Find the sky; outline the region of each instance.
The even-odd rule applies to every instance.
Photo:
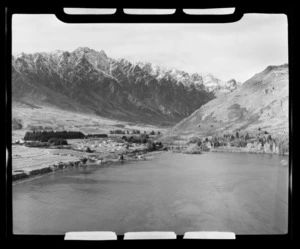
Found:
[[[12,21],[12,51],[13,55],[21,53],[49,52],[57,50],[72,51],[79,47],[88,47],[98,51],[104,50],[108,56],[115,59],[124,58],[134,63],[139,62],[150,62],[168,68],[176,68],[191,73],[207,74],[209,73],[222,80],[229,80],[233,78],[240,82],[244,82],[270,65],[280,65],[288,62],[288,50],[287,17],[282,14],[247,14],[240,20],[234,23],[206,24],[125,24],[68,24],[57,19],[55,15],[47,14],[14,14]]]

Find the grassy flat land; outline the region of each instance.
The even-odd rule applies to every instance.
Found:
[[[111,138],[103,138],[81,139],[68,140],[68,147],[64,148],[41,148],[27,147],[24,145],[12,145],[12,175],[24,172],[29,173],[34,170],[40,170],[61,163],[67,163],[79,161],[83,158],[86,158],[95,162],[100,160],[103,162],[119,160],[119,156],[123,154],[125,159],[134,159],[134,157],[140,158],[135,151],[143,151],[147,146],[143,144],[130,144],[117,142],[118,137]],[[91,152],[86,152],[87,148],[90,148]]]
[[[46,167],[61,162],[65,163],[66,162],[70,162],[80,158],[69,155],[63,155],[56,153],[54,149],[36,148],[31,148],[23,146],[17,145],[13,145],[12,150],[12,168],[13,172],[16,170],[20,170],[29,171]]]
[[[18,102],[13,102],[12,107],[12,115],[14,127],[21,127],[21,129],[13,129],[12,136],[12,140],[22,139],[27,131],[35,129],[38,130],[46,129],[61,130],[80,131],[86,134],[93,133],[109,133],[110,130],[122,129],[123,130],[139,130],[142,132],[146,131],[148,133],[153,130],[157,133],[158,129],[162,134],[168,127],[159,127],[143,124],[139,124],[107,119],[93,114],[72,112],[51,107],[43,106],[33,106]]]

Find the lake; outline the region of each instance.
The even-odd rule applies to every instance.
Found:
[[[231,153],[218,153],[210,152],[199,155],[188,155],[169,152],[165,152],[154,156],[144,161],[136,161],[100,166],[95,165],[82,168],[75,168],[22,182],[13,185],[13,234],[63,234],[69,231],[113,231],[120,235],[130,231],[174,231],[177,235],[182,235],[188,231],[231,231],[237,234],[281,234],[287,232],[288,218],[288,168],[281,165],[281,160],[289,160],[286,156],[259,154]]]

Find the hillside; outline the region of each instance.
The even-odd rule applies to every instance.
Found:
[[[254,133],[259,130],[263,130],[275,136],[288,136],[288,102],[289,98],[288,91],[288,64],[277,66],[269,66],[263,71],[255,75],[235,91],[225,94],[221,94],[220,96],[204,105],[188,117],[184,119],[166,133],[164,140],[187,140],[193,137],[218,136],[227,133],[232,133],[236,131]]]

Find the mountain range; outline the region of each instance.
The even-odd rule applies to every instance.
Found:
[[[211,74],[205,75],[198,73],[191,74],[177,69],[170,69],[147,62],[132,63],[124,59],[113,59],[108,57],[104,51],[98,51],[85,47],[80,47],[72,52],[62,51],[56,51],[49,53],[22,54],[12,57],[12,93],[13,107],[28,105],[34,109],[42,107],[52,108],[51,113],[56,110],[60,110],[64,113],[71,113],[84,114],[116,120],[149,125],[173,127],[165,134],[165,138],[172,138],[187,139],[194,136],[204,136],[239,131],[245,131],[250,132],[262,129],[274,134],[288,136],[288,64],[268,67],[242,84],[233,79],[228,81],[222,81]],[[17,116],[16,129],[23,123]],[[22,113],[21,108],[18,114]]]
[[[176,69],[169,69],[147,62],[132,63],[124,59],[110,59],[103,50],[98,51],[85,47],[80,47],[71,52],[58,50],[53,52],[47,53],[20,54],[12,57],[12,102],[19,102],[39,106],[49,106],[69,111],[94,114],[103,117],[120,120],[161,125],[173,125],[192,114],[196,110],[222,93],[229,93],[238,89],[241,84],[233,79],[229,81],[223,81],[211,75],[190,74]]]

